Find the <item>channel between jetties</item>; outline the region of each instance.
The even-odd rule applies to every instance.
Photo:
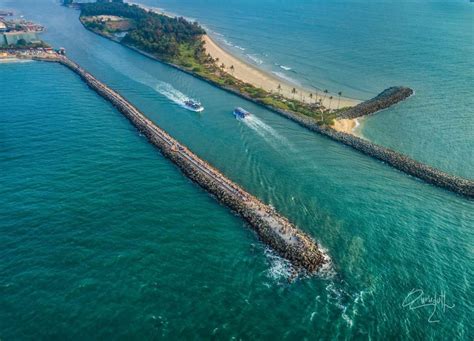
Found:
[[[163,63],[228,92],[245,99],[293,121],[301,126],[352,148],[364,154],[383,162],[392,167],[409,175],[413,176],[430,184],[450,191],[468,198],[474,198],[474,180],[452,175],[436,168],[420,162],[392,149],[385,147],[351,134],[337,131],[329,126],[318,124],[313,118],[278,108],[265,103],[261,100],[240,92],[231,87],[217,83],[183,67],[161,60],[132,46],[121,44],[149,58]],[[337,119],[346,118],[353,118],[369,116],[405,100],[413,95],[413,90],[407,87],[395,86],[386,89],[375,97],[359,104],[339,114]],[[114,42],[121,43],[107,36]]]
[[[469,198],[474,198],[474,180],[452,175],[436,168],[420,162],[392,149],[374,143],[348,133],[337,131],[330,126],[320,125],[312,118],[307,116],[278,108],[268,104],[259,98],[252,97],[233,88],[202,76],[195,72],[178,65],[160,59],[131,45],[121,43],[118,39],[98,33],[92,30],[92,32],[131,49],[149,58],[170,66],[230,93],[238,96],[276,113],[312,131],[348,146],[360,152],[383,162],[396,169],[430,184]],[[400,86],[395,86],[384,90],[379,95],[343,112],[338,115],[338,119],[345,118],[353,118],[367,116],[392,106],[410,97],[413,93],[412,89]]]

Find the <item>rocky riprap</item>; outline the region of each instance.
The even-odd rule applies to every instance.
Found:
[[[403,154],[350,134],[339,132],[328,126],[320,126],[312,118],[274,108],[270,108],[275,112],[307,128],[353,148],[367,155],[375,158],[386,163],[391,166],[410,175],[425,181],[431,184],[451,191],[469,198],[474,198],[474,181],[472,180],[452,175],[417,161]],[[405,99],[413,93],[412,89],[401,87],[394,87],[386,90],[376,97],[378,100],[370,100],[359,105],[351,109],[347,117],[358,117],[371,114],[379,110],[385,109],[401,100]],[[257,103],[259,102],[249,98]]]
[[[347,119],[352,119],[360,117],[369,115],[381,110],[385,109],[399,102],[404,100],[409,97],[413,94],[413,90],[409,88],[405,87],[390,87],[379,94],[375,97],[371,99],[361,103],[349,109],[338,115],[338,118]]]
[[[65,57],[59,57],[57,61],[70,69],[80,76],[92,89],[112,104],[132,122],[137,129],[147,137],[150,142],[160,149],[163,155],[175,163],[182,171],[186,175],[214,196],[221,202],[243,217],[256,232],[260,239],[282,257],[290,261],[296,270],[311,274],[316,272],[329,261],[329,257],[322,252],[314,240],[295,226],[271,207],[263,203],[258,199],[245,191],[203,160],[199,158],[160,128],[120,95],[99,81],[75,63]]]
[[[302,126],[349,146],[367,155],[382,161],[399,170],[416,177],[431,184],[451,191],[469,198],[474,198],[474,180],[462,178],[447,173],[430,166],[423,164],[403,154],[371,142],[346,133],[336,131],[330,127],[318,125],[315,120],[307,116],[279,109],[265,103],[260,99],[251,97],[231,87],[220,84],[183,67],[159,59],[152,55],[127,44],[123,45],[149,58],[156,60],[193,76],[222,89],[268,109],[301,125]],[[388,88],[374,98],[364,102],[339,114],[337,118],[355,118],[369,115],[381,110],[385,109],[399,102],[404,100],[413,94],[413,90],[409,88],[400,86]],[[121,44],[118,40],[108,37],[117,43]]]

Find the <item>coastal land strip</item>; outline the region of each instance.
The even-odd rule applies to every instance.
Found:
[[[320,104],[326,108],[330,109],[334,109],[347,107],[351,107],[360,103],[361,101],[354,99],[343,97],[333,98],[329,95],[318,97],[315,90],[310,90],[281,78],[268,73],[246,62],[226,51],[207,34],[202,37],[206,51],[215,59],[227,66],[232,66],[232,70],[227,70],[236,78],[244,82],[252,84],[269,92],[274,92],[278,89],[280,95],[287,98],[295,97],[306,101],[315,103],[320,100]]]
[[[77,64],[63,55],[47,53],[29,50],[20,52],[16,56],[21,59],[31,59],[39,61],[56,62],[65,66],[78,75],[86,84],[103,98],[114,106],[155,146],[187,176],[216,198],[220,202],[241,216],[253,229],[261,240],[282,257],[290,261],[296,273],[315,274],[323,267],[329,266],[330,259],[310,236],[299,229],[286,218],[280,214],[272,207],[265,204],[226,177],[216,169],[193,153],[186,147],[173,138],[148,118],[122,96],[101,82]]]
[[[335,117],[329,125],[324,119],[318,121],[312,116],[303,114],[294,110],[286,110],[273,104],[265,98],[254,96],[241,90],[233,84],[226,84],[193,69],[170,61],[145,51],[131,44],[125,43],[119,38],[90,27],[81,20],[86,29],[131,49],[147,57],[165,64],[182,71],[215,86],[268,109],[282,116],[291,120],[308,129],[352,148],[366,155],[381,161],[404,173],[418,178],[428,183],[469,198],[474,198],[474,181],[450,174],[415,160],[406,155],[391,149],[374,143],[353,134],[353,126],[356,119],[370,115],[394,105],[410,97],[413,93],[412,89],[405,87],[397,86],[386,89],[375,97],[359,104],[333,111]],[[229,54],[217,46],[205,33],[200,39],[204,39],[201,46],[216,46],[224,53]],[[158,15],[165,15],[162,13],[158,14],[155,10],[140,5],[136,7]],[[251,65],[245,64],[250,68],[254,69],[253,73],[256,74],[261,71]],[[332,111],[323,107],[320,100],[321,116],[324,110]],[[299,102],[287,98],[284,102],[290,101]],[[258,83],[251,86],[259,87]]]

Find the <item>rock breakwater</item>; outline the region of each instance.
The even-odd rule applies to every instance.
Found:
[[[449,174],[440,170],[422,163],[394,150],[379,145],[353,135],[337,131],[330,127],[324,126],[319,126],[315,121],[308,117],[306,117],[274,108],[272,110],[289,119],[307,128],[353,148],[358,151],[382,161],[399,170],[433,185],[440,187],[469,198],[474,198],[474,180],[467,179]],[[375,110],[374,106],[371,110]]]
[[[156,125],[137,109],[120,95],[102,83],[78,65],[65,57],[61,56],[56,60],[77,74],[94,90],[105,99],[111,103],[132,122],[135,127],[147,137],[150,142],[160,149],[163,155],[176,164],[182,171],[186,175],[214,196],[221,202],[242,216],[256,232],[261,240],[268,245],[281,256],[287,259],[299,270],[309,273],[315,273],[328,261],[328,257],[323,254],[314,240],[295,226],[271,207],[263,203],[234,183],[206,162],[198,157]]]
[[[104,36],[149,58],[168,65],[184,72],[222,89],[268,109],[289,119],[312,131],[319,133],[353,148],[367,155],[384,162],[397,169],[431,184],[470,198],[474,198],[474,181],[452,175],[412,159],[406,155],[346,133],[338,132],[330,127],[318,125],[312,118],[280,109],[264,103],[261,99],[251,97],[231,87],[223,85],[185,68],[162,60],[135,47],[122,43],[112,37]],[[401,86],[388,88],[374,98],[360,104],[341,113],[338,117],[351,119],[372,114],[376,112],[387,108],[407,98],[413,94],[413,89]]]
[[[371,99],[361,103],[345,111],[338,116],[338,118],[349,119],[353,119],[359,117],[366,116],[387,108],[399,102],[404,100],[409,97],[413,94],[413,90],[409,88],[405,87],[390,87],[382,92],[378,95]]]

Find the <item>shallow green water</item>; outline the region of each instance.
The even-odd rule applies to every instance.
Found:
[[[333,268],[316,277],[287,284],[285,263],[269,253],[245,224],[186,178],[141,137],[123,117],[62,66],[40,63],[0,64],[0,77],[6,86],[0,94],[0,333],[2,339],[39,338],[206,338],[331,338],[403,337],[441,339],[472,339],[472,280],[474,203],[409,177],[345,147],[307,131],[278,116],[83,30],[76,20],[77,13],[48,2],[28,2],[19,9],[41,19],[48,27],[47,39],[67,48],[70,56],[129,99],[166,130],[247,189],[275,207],[324,245],[333,260]],[[440,323],[429,323],[430,307],[411,311],[401,303],[413,287],[423,289],[428,296],[446,292],[447,303],[456,307],[435,313]],[[174,101],[184,94],[202,100],[207,109],[201,116],[182,109]],[[233,119],[230,111],[239,104],[256,114],[247,124]]]

